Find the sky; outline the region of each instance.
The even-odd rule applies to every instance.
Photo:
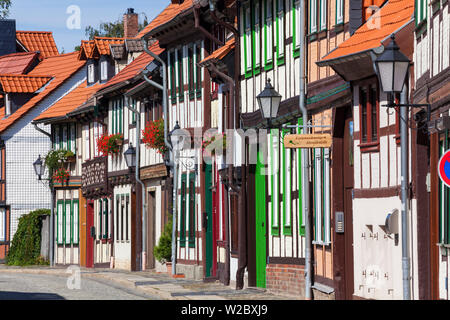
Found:
[[[74,48],[80,44],[81,40],[86,39],[85,30],[87,26],[99,27],[100,23],[105,22],[111,22],[119,19],[123,19],[123,15],[127,10],[127,8],[134,8],[136,13],[145,13],[150,21],[160,13],[170,2],[170,0],[129,0],[125,1],[117,0],[12,0],[12,5],[10,9],[10,14],[8,18],[16,20],[16,30],[31,31],[52,31],[55,41],[60,53],[64,52],[66,53],[74,51]],[[140,23],[142,15],[140,15]]]

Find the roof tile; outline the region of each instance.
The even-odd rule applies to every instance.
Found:
[[[41,88],[53,78],[48,76],[26,75],[2,74],[0,77],[0,83],[4,93],[34,93]]]
[[[124,38],[120,38],[100,37],[95,37],[94,39],[95,45],[100,55],[109,55],[111,54],[110,49],[110,44],[124,44]]]
[[[37,57],[37,53],[33,52],[25,52],[21,53],[16,53],[5,55],[0,57],[0,74],[25,74],[28,70]]]
[[[16,36],[19,41],[30,51],[35,51],[33,52],[39,51],[42,58],[45,58],[55,56],[59,54],[57,47],[54,40],[52,32],[32,31],[16,31]]]

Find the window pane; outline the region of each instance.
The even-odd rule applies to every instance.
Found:
[[[66,244],[70,244],[71,242],[72,221],[71,216],[71,202],[70,200],[66,200],[65,205],[65,242]]]
[[[4,208],[0,208],[0,241],[6,241],[6,213]]]
[[[367,92],[365,89],[361,89],[360,92],[360,97],[361,117],[361,126],[360,124],[361,130],[361,138],[362,142],[367,142]]]
[[[73,242],[74,244],[78,244],[79,240],[79,222],[78,224],[79,216],[79,204],[78,200],[74,200],[73,203]]]
[[[371,125],[372,133],[371,131],[372,137],[372,141],[377,141],[378,139],[378,131],[377,102],[377,93],[376,88],[372,87],[370,90],[370,95],[371,115]]]

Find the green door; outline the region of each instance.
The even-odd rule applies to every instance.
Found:
[[[213,231],[212,202],[212,165],[208,164],[205,168],[205,202],[207,218],[206,231],[206,245],[205,243],[206,251],[206,277],[212,277],[211,271],[212,273],[213,261]]]
[[[256,229],[256,279],[257,287],[264,288],[266,287],[266,238],[267,234],[266,229],[266,176],[264,172],[264,166],[261,161],[263,156],[263,152],[258,152],[258,161],[256,166],[255,181],[255,202],[256,215],[255,219]]]

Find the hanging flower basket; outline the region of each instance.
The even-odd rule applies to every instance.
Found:
[[[142,132],[142,140],[145,144],[147,148],[156,149],[159,154],[163,155],[168,150],[165,144],[164,137],[164,122],[163,118],[158,120],[148,122],[146,128]]]
[[[68,182],[70,177],[70,173],[65,169],[63,168],[57,169],[53,176],[53,181],[59,183],[64,184]]]
[[[64,162],[68,163],[72,163],[76,162],[76,158],[74,153],[70,150],[66,152],[64,156]]]
[[[97,147],[100,153],[101,152],[105,157],[109,154],[116,154],[120,152],[120,149],[123,144],[123,136],[122,134],[118,134],[106,135],[106,134],[101,136],[101,137],[97,139]]]

